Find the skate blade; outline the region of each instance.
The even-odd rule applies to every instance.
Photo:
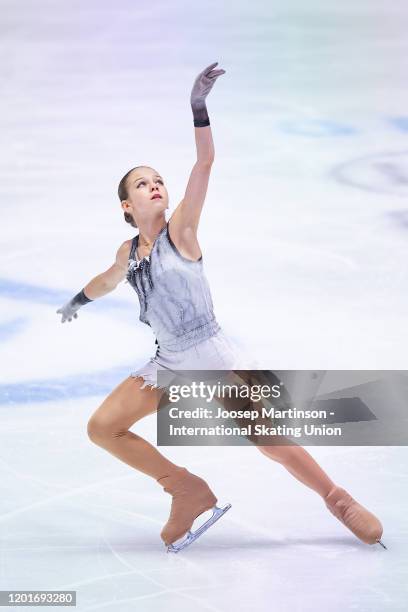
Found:
[[[167,548],[167,552],[177,553],[192,544],[196,540],[210,527],[218,520],[231,508],[231,504],[227,504],[222,508],[215,506],[213,508],[213,515],[201,526],[194,532],[188,531],[185,539],[179,544],[170,544]]]
[[[379,544],[385,549],[387,550],[387,548],[383,542],[382,542],[380,538],[379,540],[375,541]]]

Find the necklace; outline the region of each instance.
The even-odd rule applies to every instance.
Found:
[[[140,261],[143,259],[149,258],[151,250],[151,248],[150,247],[149,255],[143,256],[141,259],[138,253],[139,246],[145,247],[143,246],[149,246],[148,244],[144,245],[142,244],[141,246],[139,240],[140,240],[140,236],[139,234],[139,238],[136,250],[137,259]]]
[[[145,258],[149,259],[150,255],[150,254],[157,239],[160,234],[164,229],[166,227],[166,223],[161,230],[159,232],[154,240],[150,243],[145,242],[145,245],[141,245],[140,242],[141,235],[139,232],[137,240],[136,256],[139,258],[138,254],[138,250],[139,246],[150,246],[150,248],[149,255],[143,257],[142,259],[146,259]]]

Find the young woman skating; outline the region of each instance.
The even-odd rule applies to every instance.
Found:
[[[62,315],[62,322],[76,318],[79,307],[112,292],[124,278],[137,293],[140,304],[140,320],[150,326],[156,335],[157,351],[144,366],[133,372],[115,388],[95,411],[88,423],[88,433],[91,440],[128,465],[154,479],[172,496],[170,517],[160,534],[168,550],[176,551],[193,541],[204,530],[191,534],[194,519],[213,507],[213,517],[206,524],[207,528],[229,508],[217,509],[217,498],[204,480],[170,461],[151,444],[129,430],[138,420],[156,411],[165,389],[157,385],[157,371],[162,369],[179,370],[228,370],[245,367],[236,346],[226,335],[215,317],[210,290],[204,271],[202,253],[196,236],[214,160],[214,147],[205,99],[219,76],[226,72],[216,68],[217,62],[204,69],[195,80],[190,99],[193,116],[197,156],[182,200],[166,223],[165,215],[169,199],[164,180],[156,170],[148,166],[138,166],[130,170],[120,181],[118,193],[126,221],[140,230],[133,239],[124,241],[117,251],[115,262],[109,269],[93,278],[74,298],[56,311]],[[382,527],[379,520],[350,496],[343,488],[337,486],[303,447],[291,445],[287,446],[254,446],[267,457],[281,464],[296,478],[321,496],[332,513],[361,540],[370,544],[380,542]],[[186,534],[186,538],[180,546],[173,544]]]

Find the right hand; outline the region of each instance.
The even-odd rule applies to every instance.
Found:
[[[56,311],[56,313],[58,313],[62,314],[61,322],[63,323],[68,319],[69,323],[73,318],[78,318],[77,310],[82,306],[78,303],[74,304],[72,299],[70,301],[68,302]]]

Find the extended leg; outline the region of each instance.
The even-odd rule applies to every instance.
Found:
[[[268,457],[280,463],[301,482],[314,490],[323,497],[327,507],[334,516],[338,519],[360,539],[369,544],[379,543],[385,548],[381,541],[383,530],[381,523],[375,516],[360,504],[354,500],[346,490],[337,486],[333,482],[308,452],[302,447],[296,445],[282,446],[258,446],[259,450]]]
[[[326,497],[334,486],[334,483],[314,459],[303,447],[294,445],[282,446],[275,445],[273,446],[258,446],[259,450],[268,457],[278,462],[282,465],[296,478],[301,482],[315,491],[324,498]]]

